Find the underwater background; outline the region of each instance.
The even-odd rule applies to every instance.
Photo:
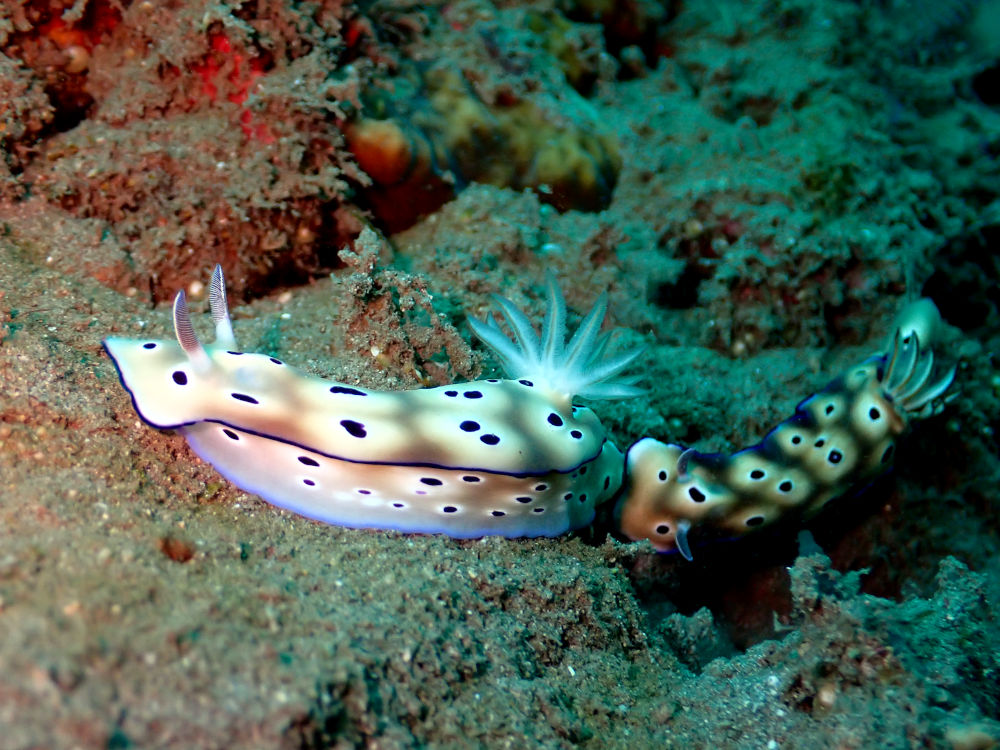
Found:
[[[459,0],[452,2],[313,0],[1,0],[0,16],[0,746],[7,748],[494,748],[990,748],[1000,746],[1000,286],[1000,3],[996,0],[676,0]],[[844,368],[883,348],[895,312],[916,297],[931,296],[948,324],[935,355],[958,366],[956,399],[903,440],[891,474],[836,501],[819,516],[697,549],[693,563],[623,538],[608,506],[589,529],[556,539],[460,539],[326,526],[277,509],[227,483],[178,436],[141,423],[99,342],[106,336],[173,338],[170,298],[185,289],[202,332],[212,266],[224,266],[237,336],[246,350],[266,353],[315,374],[368,388],[403,389],[498,376],[498,363],[472,336],[465,317],[484,317],[497,293],[542,321],[548,268],[561,280],[573,327],[605,290],[619,349],[647,347],[635,368],[647,395],[594,406],[621,449],[646,435],[712,452],[748,447]]]

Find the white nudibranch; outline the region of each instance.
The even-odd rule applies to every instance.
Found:
[[[876,355],[847,370],[819,392],[799,403],[793,415],[769,432],[759,444],[729,455],[703,453],[650,438],[640,439],[627,450],[625,486],[616,510],[623,534],[634,540],[649,539],[659,551],[677,551],[691,560],[693,543],[716,537],[737,537],[792,515],[807,517],[816,513],[831,500],[887,471],[892,465],[897,440],[913,420],[936,415],[955,394],[949,393],[956,371],[954,367],[934,378],[934,357],[930,347],[941,317],[933,303],[925,299],[908,306],[897,320],[887,353]]]
[[[305,374],[271,356],[238,351],[227,307],[222,269],[217,266],[212,277],[209,300],[217,337],[213,344],[202,344],[192,325],[183,291],[178,293],[173,308],[176,341],[108,338],[103,343],[140,417],[154,428],[179,430],[198,455],[236,485],[274,504],[316,520],[346,526],[440,533],[462,538],[495,535],[510,537],[555,536],[591,523],[597,506],[618,492],[624,459],[591,409],[571,404],[572,397],[617,398],[638,394],[630,379],[617,377],[640,353],[606,357],[608,335],[598,333],[607,307],[603,295],[565,346],[565,303],[551,275],[548,279],[549,310],[540,339],[525,316],[506,299],[496,299],[517,340],[507,340],[494,320],[470,321],[473,329],[497,355],[513,379],[492,379],[439,387],[391,392],[369,390]]]

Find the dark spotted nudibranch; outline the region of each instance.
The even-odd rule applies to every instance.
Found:
[[[949,398],[955,368],[935,377],[933,354],[929,347],[941,318],[930,300],[921,300],[905,309],[898,320],[887,353],[874,356],[847,370],[819,392],[801,402],[793,415],[769,432],[759,444],[729,455],[703,453],[650,438],[639,439],[626,453],[627,479],[617,509],[622,532],[633,540],[649,539],[659,551],[677,551],[690,560],[694,543],[714,537],[737,537],[795,513],[807,518],[836,497],[890,469],[897,439],[913,420],[937,414]]]
[[[180,430],[196,453],[236,485],[278,506],[335,525],[443,533],[457,538],[496,535],[515,537],[553,536],[590,524],[597,505],[611,498],[620,487],[623,458],[590,408],[572,405],[572,397],[619,398],[638,394],[629,377],[617,377],[640,352],[606,356],[608,334],[599,334],[607,306],[602,295],[567,345],[565,341],[565,302],[552,277],[548,279],[548,316],[540,339],[525,316],[503,297],[496,299],[517,341],[510,341],[493,319],[469,321],[475,333],[498,355],[511,379],[495,379],[417,390],[380,392],[310,376],[272,357],[238,351],[228,311],[222,270],[217,265],[210,286],[210,307],[216,330],[215,344],[203,345],[193,331],[183,291],[176,296],[173,313],[176,341],[110,338],[103,342],[140,417],[155,428]]]

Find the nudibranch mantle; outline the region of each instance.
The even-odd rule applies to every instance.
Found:
[[[630,378],[616,378],[640,352],[606,358],[607,334],[598,335],[606,308],[602,297],[566,346],[564,342],[565,304],[553,278],[548,279],[549,313],[540,340],[524,316],[506,300],[496,298],[518,342],[507,340],[494,320],[470,321],[474,331],[498,354],[512,379],[492,379],[424,389],[380,392],[310,376],[270,356],[238,351],[229,316],[221,267],[212,276],[210,303],[216,330],[215,344],[203,345],[194,332],[183,291],[176,296],[173,313],[176,341],[110,338],[103,342],[140,417],[154,427],[181,431],[195,452],[238,486],[274,504],[315,519],[337,525],[442,533],[455,537],[500,536],[552,536],[590,524],[598,505],[612,497],[620,487],[623,457],[591,409],[571,404],[573,395],[613,398],[635,395]]]
[[[886,354],[875,355],[851,368],[797,406],[795,413],[768,433],[760,443],[729,455],[706,454],[646,437],[636,442],[627,450],[625,484],[617,509],[622,532],[634,540],[648,539],[659,551],[677,551],[691,560],[691,538],[737,537],[794,514],[805,517],[815,514],[831,500],[887,471],[892,466],[897,438],[906,431],[911,421],[937,414],[954,394],[948,394],[956,373],[954,367],[935,377],[933,350],[922,345],[930,344],[941,319],[935,306],[927,299],[915,302],[901,313]]]

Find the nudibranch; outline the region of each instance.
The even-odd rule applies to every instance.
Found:
[[[548,277],[548,311],[540,338],[525,315],[504,298],[495,298],[516,340],[509,340],[491,315],[485,322],[469,319],[473,331],[495,352],[511,379],[491,379],[423,389],[381,392],[310,376],[271,356],[238,351],[228,310],[222,271],[217,265],[212,277],[209,298],[216,342],[203,345],[194,331],[183,291],[178,293],[172,306],[176,341],[108,338],[103,343],[140,417],[150,426],[182,432],[194,451],[238,487],[304,516],[336,525],[446,534],[460,539],[494,534],[507,537],[555,536],[591,523],[596,507],[619,491],[624,458],[591,409],[573,404],[573,396],[596,399],[629,397],[638,393],[632,377],[619,377],[640,352],[607,355],[609,333],[599,333],[607,308],[603,294],[566,344],[564,299],[552,276]]]
[[[935,377],[933,353],[929,347],[941,319],[934,304],[924,298],[902,311],[887,350],[850,368],[818,392],[799,403],[793,415],[769,432],[760,443],[732,454],[706,454],[649,438],[639,440],[627,450],[625,486],[616,509],[622,532],[633,540],[649,539],[659,551],[678,551],[690,561],[693,543],[715,537],[734,538],[794,514],[807,518],[852,488],[870,481],[891,467],[897,440],[913,420],[937,414],[952,395],[947,394],[955,376],[955,367]]]

